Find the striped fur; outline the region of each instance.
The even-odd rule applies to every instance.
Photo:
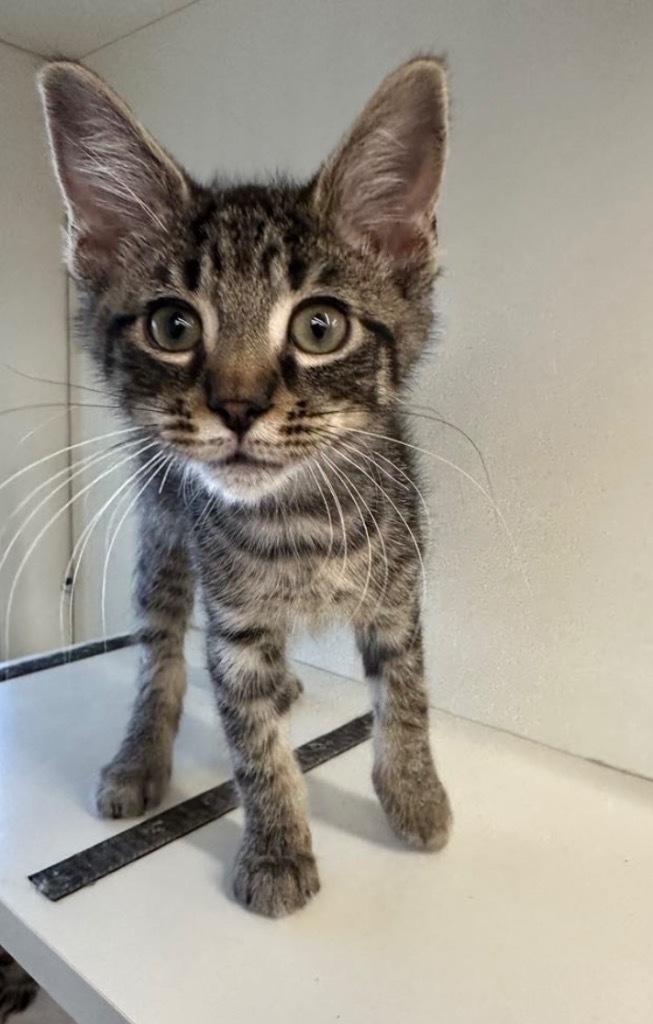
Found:
[[[159,802],[167,786],[185,686],[183,638],[196,588],[206,609],[208,663],[246,814],[245,836],[234,873],[234,892],[243,905],[275,917],[301,907],[319,887],[302,782],[284,720],[301,687],[285,662],[287,638],[296,625],[340,621],[353,626],[373,693],[375,720],[374,785],[394,831],[418,847],[438,850],[446,841],[451,812],[430,753],[420,618],[422,527],[413,465],[398,402],[432,329],[432,286],[438,271],[434,213],[444,155],[446,124],[444,74],[440,63],[425,57],[406,64],[386,80],[336,153],[309,184],[199,185],[172,162],[101,82],[77,64],[51,64],[41,82],[56,167],[69,210],[69,265],[80,284],[84,304],[83,333],[107,390],[150,447],[142,453],[141,525],[136,594],[142,652],[138,696],[126,737],[115,759],[103,770],[96,800],[101,813],[114,818],[139,814]],[[346,343],[334,353],[316,355],[300,350],[288,330],[294,309],[312,299],[334,303],[349,325]],[[145,327],[151,304],[169,296],[192,307],[202,320],[203,341],[188,352],[160,351],[149,341]],[[112,172],[121,179],[112,199]]]
[[[6,1021],[14,1014],[22,1013],[32,1002],[37,992],[37,986],[35,982],[24,970],[5,950],[0,947],[0,1024]]]

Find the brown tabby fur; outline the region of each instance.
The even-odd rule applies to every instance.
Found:
[[[372,689],[375,718],[373,783],[393,830],[416,847],[437,850],[446,842],[451,819],[447,796],[435,772],[429,741],[420,616],[422,530],[414,471],[399,402],[432,327],[432,290],[438,267],[434,213],[445,156],[447,120],[445,73],[439,61],[423,56],[401,67],[385,80],[339,148],[308,184],[279,180],[266,185],[198,184],[155,143],[107,86],[83,66],[64,61],[48,65],[39,78],[54,160],[68,214],[67,262],[83,296],[83,335],[109,395],[132,425],[141,517],[136,593],[142,651],[138,695],[129,728],[115,759],[103,769],[96,799],[100,814],[115,818],[142,814],[161,799],[170,778],[173,748],[186,684],[182,647],[196,588],[206,609],[208,663],[246,814],[245,834],[232,879],[237,899],[254,911],[275,917],[300,908],[319,888],[302,779],[283,722],[301,686],[286,667],[286,638],[297,623],[347,622],[353,626]],[[335,309],[348,325],[348,339],[337,351],[314,354],[300,350],[290,326],[294,310],[309,300]],[[148,334],[149,317],[163,298],[181,304],[201,319],[201,337],[188,352],[160,349]]]

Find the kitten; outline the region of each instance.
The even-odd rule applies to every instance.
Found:
[[[5,950],[0,947],[0,1024],[6,1021],[13,1014],[20,1013],[28,1007],[35,997],[37,990],[37,985],[29,975],[7,954]]]
[[[432,326],[432,290],[437,268],[435,210],[446,151],[447,111],[445,72],[437,59],[412,59],[385,79],[337,150],[306,185],[280,180],[266,185],[198,184],[151,138],[110,88],[86,68],[71,62],[51,62],[39,75],[54,164],[68,214],[66,264],[82,290],[84,336],[110,396],[139,432],[140,541],[136,590],[141,658],[138,696],[125,738],[114,760],[102,770],[97,796],[98,812],[112,819],[137,815],[158,804],[167,786],[186,682],[182,647],[197,582],[206,611],[208,664],[247,820],[232,880],[236,898],[253,911],[276,917],[300,908],[319,890],[303,781],[283,721],[301,686],[286,667],[286,638],[294,624],[338,620],[352,624],[372,688],[375,718],[373,783],[394,832],[416,847],[437,850],[446,842],[452,815],[430,752],[420,619],[421,527],[414,473],[398,403]]]

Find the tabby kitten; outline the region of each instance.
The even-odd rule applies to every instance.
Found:
[[[4,949],[0,946],[0,1024],[4,1024],[12,1015],[24,1011],[32,1002],[36,995],[37,989],[36,983],[23,969]]]
[[[52,153],[68,216],[67,266],[81,288],[85,339],[108,392],[139,432],[140,539],[136,591],[141,650],[139,691],[126,736],[115,758],[102,772],[96,800],[100,814],[114,818],[136,816],[160,802],[168,783],[186,683],[182,647],[197,582],[206,612],[208,664],[246,815],[245,833],[232,878],[236,899],[254,911],[275,917],[301,908],[319,889],[302,777],[283,722],[301,687],[285,663],[287,637],[294,624],[339,620],[352,624],[373,691],[375,724],[373,783],[391,825],[399,836],[419,848],[440,849],[447,840],[451,811],[431,757],[420,623],[421,525],[413,469],[398,403],[432,325],[432,288],[437,268],[435,209],[445,157],[447,125],[446,77],[441,63],[426,56],[410,61],[386,78],[340,146],[308,184],[279,180],[267,185],[197,184],[140,126],[123,102],[97,76],[74,62],[49,63],[39,76]]]

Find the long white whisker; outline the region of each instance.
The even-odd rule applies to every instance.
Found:
[[[0,484],[0,491],[20,477],[31,470],[56,457],[77,449],[86,445],[101,441],[116,436],[143,429],[140,427],[130,427],[114,431],[66,446],[54,452],[42,457],[17,471]]]
[[[107,450],[93,453],[73,462],[49,477],[30,491],[9,514],[5,525],[0,533],[0,544],[9,526],[10,521],[18,515],[26,505],[28,505],[37,494],[62,477],[68,477],[62,487],[51,491],[43,504],[47,502],[59,490],[72,481],[74,472],[77,476],[82,471],[87,470],[115,453],[116,448],[126,450],[142,443],[142,439],[118,442],[118,446],[113,446]]]
[[[358,496],[368,512],[376,529],[382,549],[384,564],[384,582],[375,607],[378,608],[387,590],[389,570],[386,545],[377,520],[364,496],[345,472],[338,470],[334,464],[327,458],[327,460],[349,491],[349,484]],[[368,546],[368,568],[365,586],[359,603],[350,618],[350,622],[355,620],[357,613],[362,606],[367,595],[372,574],[372,561],[373,553],[371,540],[368,529],[355,497],[352,496],[361,517],[367,538]],[[347,460],[354,465],[356,469],[361,469],[351,460]]]
[[[336,475],[343,483],[350,497],[354,504],[363,528],[365,532],[365,536],[367,543],[367,572],[361,598],[356,607],[356,612],[362,604],[367,594],[369,587],[369,582],[372,578],[372,543],[369,539],[369,531],[360,507],[354,496],[353,491],[346,473],[341,473],[331,460],[327,454],[320,452],[319,457],[323,459]]]
[[[72,573],[72,580],[69,590],[69,612],[68,621],[70,641],[72,643],[74,604],[74,596],[84,553],[95,527],[101,518],[104,512],[118,495],[122,493],[137,473],[135,473],[119,487],[93,516],[83,529],[73,548],[65,570],[65,579],[69,579]],[[155,446],[157,442],[151,442],[143,448],[133,452],[114,469],[123,465]],[[60,602],[60,628],[62,635],[62,642],[66,642],[63,626],[64,595],[62,591]],[[106,476],[114,470],[109,470],[78,493],[75,497],[79,497]],[[146,467],[157,457],[156,453],[146,464]]]
[[[425,567],[421,550],[414,533],[404,515],[392,499],[385,490],[374,477],[341,451],[337,453],[361,472],[377,487],[394,510],[403,522],[415,548],[420,567],[422,579],[422,598],[425,603],[427,588],[427,579]]]
[[[39,501],[16,531],[0,559],[0,574],[11,552],[29,524],[43,507],[58,493],[69,486],[71,482],[84,472],[89,466],[85,464],[87,460],[83,459],[71,469],[70,465],[40,485],[20,503],[19,509],[23,507],[31,498],[34,494],[46,487],[55,479],[62,475],[66,474],[66,478]],[[93,466],[107,458],[114,453],[105,451],[93,455],[89,465]]]
[[[131,454],[127,458],[106,470],[98,477],[67,501],[62,508],[55,513],[38,533],[23,557],[15,574],[9,594],[5,615],[5,649],[8,657],[11,610],[17,586],[23,570],[30,556],[45,533],[56,520],[80,497],[107,475],[131,459]],[[23,528],[22,526],[13,539],[0,562],[0,573],[6,561],[8,556]],[[53,495],[49,495],[42,504],[48,501]],[[153,446],[157,442],[151,442],[146,448]],[[27,524],[35,513],[32,514],[23,526]]]
[[[426,410],[427,412],[416,412],[411,409],[408,403],[400,401],[400,405],[404,406],[403,412],[407,415],[411,415],[419,419],[437,423],[448,427],[463,437],[469,443],[476,453],[480,462],[487,484],[487,489],[493,500],[496,500],[493,486],[485,458],[479,446],[469,434],[463,429],[445,418],[437,411],[423,404],[417,403],[409,403],[417,409]]]
[[[533,600],[533,593],[531,584],[522,562],[514,537],[499,507],[492,497],[474,477],[455,463],[445,458],[420,447],[396,438],[374,432],[361,430],[357,428],[345,427],[346,431],[360,434],[392,442],[426,455],[458,472],[474,486],[484,498],[497,515],[499,522],[510,544],[516,563],[519,568],[529,595]]]
[[[18,444],[22,445],[33,436],[41,430],[57,419],[67,414],[69,410],[68,405],[64,409],[60,410],[52,416],[47,418],[44,422],[39,424],[20,438]]]
[[[323,491],[313,467],[310,461],[306,463],[306,468],[309,470],[322,499],[324,504],[328,519],[330,532],[330,538],[328,551],[325,560],[328,560],[332,553],[334,540],[334,531],[333,522],[327,499]]]
[[[367,572],[363,592],[354,613],[350,616],[353,619],[364,602],[367,595],[372,574],[373,554],[370,536],[366,521],[360,506],[355,496],[354,491],[360,495],[349,478],[346,473],[340,471],[323,451],[319,454],[327,463],[335,474],[342,482],[353,500],[366,535],[368,554]]]
[[[174,457],[163,453],[159,456],[155,456],[136,474],[127,483],[132,483],[136,477],[158,459],[154,471],[131,499],[125,511],[121,517],[108,545],[105,555],[103,568],[101,594],[101,609],[102,635],[105,639],[107,635],[106,602],[108,568],[112,552],[119,534],[129,514],[142,494],[167,462],[171,462]]]
[[[343,561],[341,575],[344,579],[347,563],[347,534],[345,520],[341,504],[336,492],[322,466],[316,462],[315,466],[325,481],[334,499],[335,506],[339,516],[342,532],[342,538],[340,548],[342,553],[344,545]]]
[[[372,464],[389,479],[406,490],[411,486],[421,501],[427,521],[429,536],[429,542],[432,536],[432,523],[430,511],[424,495],[420,489],[407,473],[389,459],[377,452],[374,453],[381,458],[391,466],[406,479],[407,483],[404,484],[382,467],[370,453],[368,449],[364,450],[356,445],[350,445],[340,439],[338,445],[343,447],[352,452],[361,456]]]
[[[162,493],[168,478],[170,471],[174,464],[175,460],[174,456],[171,455],[165,472],[163,476],[160,484],[158,493],[161,494]]]

